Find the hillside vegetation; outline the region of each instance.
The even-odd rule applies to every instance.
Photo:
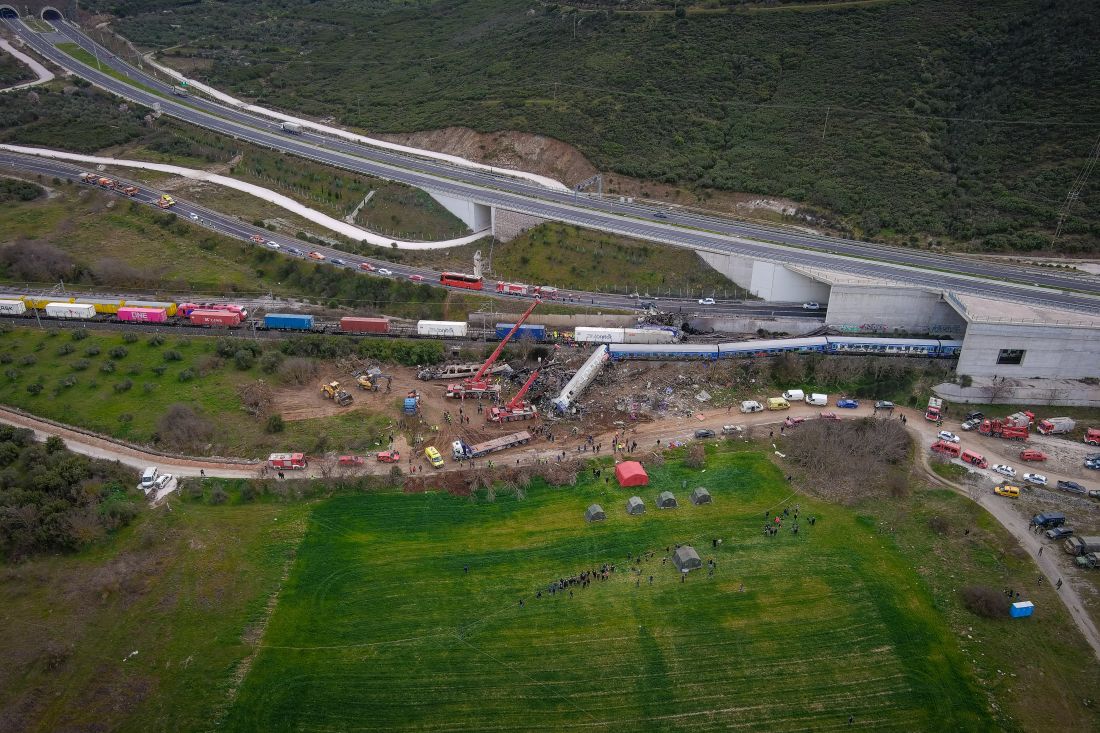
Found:
[[[1097,139],[1100,63],[1093,40],[1100,35],[1100,14],[1091,0],[1007,0],[994,4],[952,0],[853,3],[776,13],[760,8],[719,13],[574,12],[569,8],[511,0],[467,4],[452,0],[413,4],[322,0],[305,5],[278,0],[195,3],[181,7],[100,0],[94,6],[123,15],[116,26],[125,35],[154,48],[191,42],[174,51],[194,74],[263,103],[339,120],[369,130],[400,132],[464,125],[483,131],[506,129],[543,133],[577,145],[598,167],[648,179],[784,196],[836,218],[837,227],[862,235],[918,244],[930,237],[993,250],[1047,247],[1061,205]],[[1074,207],[1059,248],[1068,251],[1100,249],[1100,197],[1094,180]]]

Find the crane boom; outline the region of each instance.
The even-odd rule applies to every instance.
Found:
[[[519,407],[523,403],[523,399],[526,394],[539,375],[539,370],[536,369],[517,393],[506,405],[506,410],[513,410]]]
[[[536,299],[517,321],[512,328],[502,340],[496,349],[473,377],[467,380],[467,384],[479,384],[483,382],[484,375],[491,367],[499,357],[507,343],[520,327],[527,319],[536,306],[540,303],[540,299]]]

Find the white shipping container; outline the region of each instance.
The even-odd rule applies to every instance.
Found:
[[[464,322],[434,321],[420,320],[417,324],[417,334],[424,336],[436,336],[467,337],[468,324]]]
[[[581,326],[574,329],[574,340],[580,343],[624,343],[624,329],[620,328],[608,328],[586,327]]]
[[[95,315],[95,306],[91,304],[71,303],[46,303],[45,310],[47,315],[56,318],[85,319],[92,319]]]
[[[0,300],[0,314],[7,315],[20,315],[25,313],[27,309],[25,303],[21,300],[8,300]]]
[[[625,328],[623,330],[624,336],[623,343],[632,344],[664,344],[673,343],[677,340],[675,334],[671,331],[660,329],[647,329]]]

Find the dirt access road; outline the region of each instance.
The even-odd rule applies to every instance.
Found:
[[[264,466],[262,462],[229,462],[166,456],[150,452],[103,437],[0,408],[0,422],[33,430],[37,439],[43,440],[52,435],[60,436],[72,452],[108,460],[115,460],[139,470],[152,464],[170,470],[178,476],[198,476],[202,470],[210,477],[255,478]],[[1064,559],[1057,548],[1041,556],[1042,536],[1030,533],[1026,518],[1004,499],[984,492],[974,498],[966,488],[938,477],[929,468],[927,447],[933,442],[939,429],[935,424],[925,421],[921,413],[898,408],[893,416],[905,415],[909,430],[918,438],[918,454],[925,469],[931,478],[974,500],[997,519],[1035,560],[1048,582],[1054,585],[1058,579],[1066,580],[1058,563]],[[787,415],[815,418],[820,410],[796,403],[790,410],[779,413],[765,412],[746,415],[719,409],[702,410],[694,416],[638,425],[625,431],[623,441],[639,441],[635,457],[644,458],[644,454],[667,445],[673,440],[690,440],[697,429],[708,428],[719,432],[724,423],[746,427],[776,425]],[[499,465],[534,463],[538,459],[552,460],[564,452],[567,457],[589,457],[591,453],[576,453],[585,436],[572,436],[564,425],[557,428],[563,434],[555,444],[544,443],[541,447],[502,452],[495,457]],[[1100,634],[1072,583],[1072,578],[1056,591],[1095,654],[1100,659]],[[834,410],[842,418],[868,417],[873,413],[868,406],[852,410]],[[775,444],[781,449],[781,441],[797,440],[797,427],[785,436],[775,430]],[[613,432],[595,436],[596,442],[603,442],[609,452],[616,436]],[[369,473],[388,472],[389,465],[368,464]],[[990,441],[997,439],[969,435],[967,443]],[[320,474],[314,467],[294,477],[311,477]],[[447,470],[465,470],[462,464],[448,464]],[[992,481],[1001,478],[989,471]],[[1002,445],[996,446],[999,452],[1008,450]],[[1052,482],[1059,478],[1047,472]]]

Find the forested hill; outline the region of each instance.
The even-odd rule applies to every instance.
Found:
[[[875,0],[814,7],[713,6],[671,10],[588,10],[516,0],[446,0],[405,3],[318,0],[305,6],[290,0],[229,0],[189,3],[99,1],[98,9],[122,14],[115,27],[134,41],[158,48],[193,40],[181,49],[187,68],[215,83],[272,104],[378,131],[417,131],[453,125],[543,133],[576,144],[598,167],[647,179],[784,196],[836,214],[855,234],[920,243],[932,236],[994,249],[1047,247],[1063,202],[1100,134],[1100,4],[1092,0]],[[1100,250],[1100,172],[1081,191],[1060,246],[1067,250]]]

